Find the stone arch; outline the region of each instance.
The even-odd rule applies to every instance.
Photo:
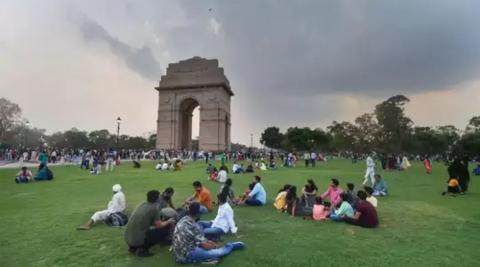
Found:
[[[177,63],[169,64],[166,75],[162,76],[159,86],[155,88],[159,94],[159,104],[157,126],[157,149],[191,149],[192,133],[192,112],[196,107],[200,106],[199,150],[218,151],[230,150],[230,130],[231,126],[230,101],[233,94],[228,80],[224,74],[223,69],[219,68],[217,59],[206,59],[195,57]]]

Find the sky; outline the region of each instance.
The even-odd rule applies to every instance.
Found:
[[[218,59],[229,80],[235,95],[232,99],[232,141],[249,145],[252,133],[256,145],[262,130],[269,126],[278,126],[283,132],[290,126],[326,127],[334,120],[352,121],[361,114],[373,111],[375,105],[393,95],[403,94],[411,99],[405,111],[418,126],[437,126],[451,124],[463,129],[471,117],[480,113],[480,1],[408,0],[375,1],[357,0],[303,0],[226,1],[167,0],[75,0],[67,1],[45,0],[0,0],[0,96],[19,104],[31,125],[53,132],[74,127],[85,130],[106,129],[115,132],[117,116],[122,118],[121,133],[143,136],[156,130],[158,96],[154,88],[169,64],[195,56]],[[198,134],[198,111],[196,113],[193,135]]]

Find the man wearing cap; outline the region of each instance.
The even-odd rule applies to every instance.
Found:
[[[94,213],[90,220],[85,224],[77,228],[79,230],[89,230],[96,223],[101,221],[105,221],[110,214],[121,212],[125,211],[126,205],[126,201],[124,193],[122,192],[122,188],[120,184],[116,184],[112,187],[113,195],[112,200],[109,202],[106,210],[99,211]]]
[[[196,222],[200,214],[200,204],[196,202],[192,202],[188,208],[188,216],[183,217],[177,224],[174,231],[172,246],[175,257],[177,263],[185,264],[196,263],[217,263],[221,257],[229,255],[232,251],[244,248],[244,242],[231,242],[227,243],[223,246],[215,242],[206,239],[202,231]]]

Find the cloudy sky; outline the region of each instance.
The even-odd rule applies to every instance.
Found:
[[[406,111],[417,125],[438,125],[453,124],[463,129],[468,119],[480,113],[480,1],[405,0],[371,1],[356,0],[306,1],[282,0],[246,1],[176,1],[144,0],[138,1],[106,0],[92,1],[76,0],[70,1],[0,0],[0,97],[5,97],[21,105],[23,113],[33,126],[45,128],[50,132],[75,127],[88,130],[106,128],[114,132],[116,116],[123,119],[122,132],[141,136],[155,129],[157,98],[154,88],[169,63],[196,56],[219,59],[230,81],[235,95],[232,101],[232,141],[249,144],[251,132],[257,138],[265,127],[275,125],[284,130],[289,126],[325,127],[335,120],[353,120],[357,115],[372,111],[375,105],[391,95],[402,93],[411,99]]]

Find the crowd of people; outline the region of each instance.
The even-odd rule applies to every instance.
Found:
[[[302,189],[300,193],[297,193],[297,187],[294,185],[287,184],[280,189],[276,197],[273,205],[278,211],[286,213],[293,217],[298,216],[315,220],[320,221],[329,219],[336,222],[345,222],[351,224],[369,228],[373,228],[377,227],[379,223],[376,209],[377,205],[377,201],[376,196],[387,196],[388,192],[386,184],[377,173],[375,183],[373,187],[365,186],[363,190],[355,191],[355,187],[353,183],[347,183],[347,190],[343,190],[337,178],[331,178],[331,184],[321,195],[318,188],[313,180],[309,179]]]

